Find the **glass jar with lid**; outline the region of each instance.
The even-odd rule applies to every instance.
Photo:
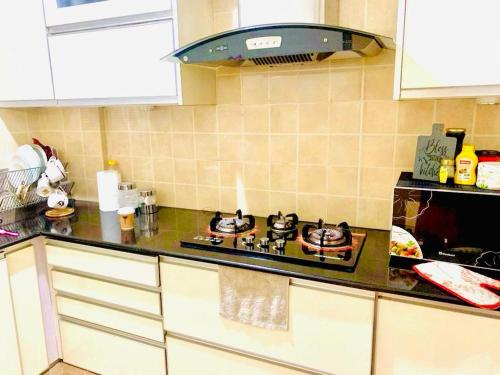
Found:
[[[131,207],[137,209],[138,205],[138,201],[139,196],[136,184],[132,182],[121,182],[118,186],[118,202],[120,208],[127,207]]]

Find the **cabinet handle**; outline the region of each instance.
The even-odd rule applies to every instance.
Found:
[[[140,343],[156,347],[161,349],[165,349],[166,347],[165,343],[145,338],[125,332],[103,326],[67,316],[63,315],[59,315],[59,320],[81,326],[98,331],[104,332],[109,334],[131,340]]]

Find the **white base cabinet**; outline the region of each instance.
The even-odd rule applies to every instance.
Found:
[[[498,349],[500,345],[500,318],[483,316],[459,311],[448,310],[442,307],[434,306],[427,306],[380,298],[378,304],[374,374],[379,375],[443,375],[500,374],[500,363],[498,359]]]
[[[268,362],[236,354],[226,350],[222,350],[204,345],[191,342],[177,338],[167,337],[168,375],[208,374],[267,375],[273,374],[278,375],[290,375],[307,374],[302,372],[290,368],[284,367]]]
[[[374,309],[374,293],[294,279],[289,291],[289,326],[287,331],[264,329],[225,319],[219,315],[219,283],[217,267],[196,262],[162,259],[160,269],[165,330],[174,334],[189,336],[201,341],[213,343],[247,353],[252,356],[272,359],[299,369],[338,374],[370,374],[371,368],[372,338]]]
[[[39,374],[46,369],[49,364],[45,339],[45,335],[38,281],[38,276],[35,258],[35,254],[33,246],[29,246],[24,248],[7,253],[6,257],[17,329],[18,341],[22,363],[23,373],[27,375]]]
[[[12,298],[10,290],[10,284],[6,261],[5,259],[0,259],[0,367],[2,373],[12,375],[21,375],[22,373],[17,337],[16,323],[12,303]]]
[[[155,375],[166,375],[165,349],[139,341],[100,330],[94,327],[90,327],[67,321],[61,320],[59,324],[62,349],[63,361],[69,364],[101,374],[112,375],[136,375],[140,374]]]

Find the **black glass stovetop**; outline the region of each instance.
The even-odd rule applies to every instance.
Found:
[[[273,260],[308,266],[337,269],[352,273],[355,268],[363,247],[367,233],[351,228],[352,238],[352,250],[343,251],[321,250],[320,248],[305,244],[300,235],[304,223],[300,222],[296,231],[285,233],[279,233],[271,232],[267,226],[262,224],[263,218],[257,218],[257,226],[253,231],[239,234],[235,237],[216,234],[211,233],[208,229],[199,233],[188,235],[181,240],[182,247],[214,251],[218,252]],[[268,246],[261,246],[261,238],[269,239]],[[284,240],[283,248],[275,246],[280,239]],[[253,237],[249,242],[248,237]]]

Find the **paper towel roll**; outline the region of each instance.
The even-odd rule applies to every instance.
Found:
[[[114,211],[119,208],[118,201],[118,185],[121,181],[121,177],[117,170],[106,170],[97,172],[97,185],[98,189],[99,209],[102,211]]]

